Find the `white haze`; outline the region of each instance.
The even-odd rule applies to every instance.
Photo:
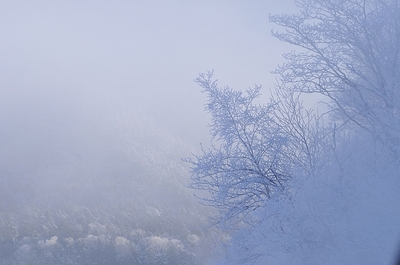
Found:
[[[213,259],[211,234],[221,236],[218,231],[208,230],[207,219],[210,209],[201,207],[185,186],[188,182],[188,168],[181,160],[199,147],[200,142],[207,144],[209,116],[203,113],[205,98],[193,80],[199,73],[214,69],[221,82],[241,90],[258,83],[263,85],[265,98],[276,79],[270,72],[283,60],[281,54],[292,49],[270,36],[272,25],[268,23],[268,13],[289,13],[296,10],[292,1],[253,1],[1,1],[0,6],[0,199],[0,255],[5,265],[11,260],[18,260],[17,264],[51,262],[57,259],[54,253],[91,249],[90,255],[77,257],[73,262],[84,264],[95,257],[106,262],[100,253],[111,245],[120,264],[130,264],[135,256],[126,255],[137,248],[142,250],[141,263],[154,264],[155,251],[170,261],[185,263],[184,258],[195,264],[209,264]]]
[[[156,1],[49,1],[27,1],[11,2],[5,1],[0,4],[1,38],[1,98],[18,108],[17,104],[25,104],[22,99],[31,100],[31,94],[49,103],[60,93],[73,100],[83,93],[92,93],[94,102],[99,91],[112,91],[124,98],[136,109],[140,109],[152,116],[158,123],[196,145],[207,137],[207,118],[203,113],[203,99],[192,81],[199,72],[215,69],[221,78],[236,87],[245,88],[254,84],[263,84],[267,89],[274,81],[274,77],[268,73],[281,61],[282,44],[270,36],[271,26],[268,22],[268,13],[290,12],[288,3],[252,1],[246,2],[216,1],[176,1],[172,2]],[[15,104],[10,97],[19,99]]]

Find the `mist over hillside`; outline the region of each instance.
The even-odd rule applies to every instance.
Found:
[[[185,188],[189,176],[188,165],[181,162],[181,158],[190,156],[192,146],[208,140],[208,117],[203,111],[204,98],[191,80],[200,72],[210,68],[219,69],[220,77],[239,87],[253,83],[272,84],[274,79],[267,74],[282,59],[280,55],[283,45],[269,36],[268,13],[296,8],[291,0],[253,2],[178,1],[173,3],[161,1],[4,1],[0,2],[0,70],[0,264],[208,264],[211,246],[210,233],[218,238],[219,232],[206,229],[210,209],[203,208],[193,196],[193,191]]]
[[[206,259],[210,250],[204,246],[207,240],[206,219],[207,214],[187,188],[187,169],[180,159],[191,152],[191,147],[154,123],[148,116],[130,104],[116,93],[100,91],[37,90],[29,94],[11,93],[0,99],[3,113],[8,113],[0,117],[1,137],[0,210],[0,264],[56,264],[90,264],[94,262],[126,264],[157,264],[161,262],[175,263],[177,259],[186,264],[197,264]]]

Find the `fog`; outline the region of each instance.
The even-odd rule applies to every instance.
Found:
[[[209,217],[218,215],[217,209],[204,206],[194,194],[208,199],[209,194],[188,188],[197,179],[190,174],[202,163],[184,163],[182,159],[201,153],[200,143],[209,148],[211,113],[219,108],[204,110],[207,97],[193,80],[201,73],[213,70],[220,86],[241,90],[262,84],[261,96],[256,103],[266,104],[270,99],[270,90],[280,75],[270,73],[285,61],[281,55],[295,48],[272,37],[270,33],[275,26],[268,22],[268,14],[292,13],[299,11],[292,0],[275,1],[1,1],[0,9],[0,264],[224,264],[227,258],[242,263],[324,264],[388,263],[393,261],[399,239],[398,182],[399,157],[397,76],[398,37],[386,23],[372,23],[367,25],[379,38],[370,40],[371,51],[365,49],[356,28],[350,27],[349,42],[355,39],[356,49],[345,47],[343,57],[321,44],[338,68],[350,67],[349,81],[356,75],[357,92],[368,101],[357,101],[357,93],[340,83],[330,82],[330,73],[305,62],[312,57],[285,57],[295,60],[282,68],[289,80],[309,85],[328,74],[326,86],[332,85],[345,105],[347,111],[337,114],[331,101],[321,106],[320,113],[333,109],[332,114],[317,118],[299,108],[302,103],[285,96],[297,93],[282,85],[282,97],[274,103],[277,132],[287,132],[275,142],[281,144],[283,172],[291,170],[289,180],[277,197],[269,197],[269,191],[262,207],[242,207],[245,218],[224,225],[212,226]],[[226,195],[232,190],[219,188],[233,179],[228,171],[228,182],[208,178],[224,194],[216,199],[217,206],[226,206]],[[307,94],[299,97],[317,113],[314,103],[329,96],[324,89],[318,96]],[[225,164],[211,158],[199,171],[210,178],[210,168],[226,170]],[[242,121],[252,123],[251,128],[270,130],[271,124],[256,118]],[[379,60],[369,62],[364,66],[365,51],[379,54]],[[346,51],[362,71],[350,69],[353,65],[345,60]],[[390,83],[391,94],[384,89],[373,95],[377,79],[377,88]],[[399,15],[394,12],[385,22],[398,23]],[[375,80],[375,66],[386,72]],[[267,157],[263,149],[254,166]],[[312,80],[300,75],[310,69]],[[260,106],[252,105],[251,111],[263,110]],[[307,140],[316,151],[308,151]],[[354,119],[349,117],[347,110],[354,111]],[[330,28],[334,40],[337,28]],[[328,124],[333,116],[339,123]],[[269,145],[260,144],[254,148],[263,148]],[[310,166],[302,154],[308,155]],[[324,66],[324,59],[317,64]]]
[[[80,92],[94,95],[92,101],[101,101],[98,94],[102,91],[112,92],[127,100],[132,108],[139,109],[150,115],[161,126],[197,145],[207,134],[207,118],[203,113],[203,99],[192,81],[198,73],[213,69],[217,70],[221,81],[229,81],[230,85],[243,88],[262,83],[266,89],[274,83],[274,77],[268,73],[282,60],[281,54],[284,50],[281,43],[270,36],[271,26],[268,22],[268,13],[290,12],[291,1],[281,2],[278,7],[276,2],[252,1],[245,3],[237,2],[183,2],[165,3],[158,1],[122,1],[114,3],[88,1],[46,2],[37,3],[26,1],[17,3],[5,2],[1,4],[1,55],[2,59],[1,66],[2,98],[16,107],[21,101],[13,103],[6,98],[15,97],[22,100],[33,95],[46,102],[52,102],[54,96],[62,98],[59,93],[65,94],[63,103],[80,97]]]
[[[246,88],[255,84],[263,84],[266,89],[273,84],[275,77],[269,73],[282,59],[281,55],[288,47],[269,36],[271,26],[268,22],[268,13],[289,12],[295,8],[290,1],[224,1],[169,1],[2,1],[0,5],[0,131],[1,156],[0,190],[0,248],[1,264],[54,264],[55,260],[68,264],[91,264],[95,262],[127,264],[157,264],[156,258],[160,256],[172,264],[206,264],[215,259],[210,235],[221,233],[208,228],[207,220],[210,209],[202,207],[186,187],[188,183],[188,167],[180,160],[199,148],[199,143],[209,141],[207,125],[209,118],[203,111],[205,99],[193,80],[200,72],[215,69],[220,79],[237,88]]]

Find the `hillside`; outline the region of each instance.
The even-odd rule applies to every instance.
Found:
[[[0,173],[0,264],[202,264],[208,256],[207,214],[193,196],[193,192],[185,187],[187,183],[187,169],[180,159],[190,153],[190,147],[153,123],[149,117],[112,92],[40,91],[35,94],[25,94],[24,98],[15,93],[6,99],[2,98],[3,114],[0,119],[1,132]]]

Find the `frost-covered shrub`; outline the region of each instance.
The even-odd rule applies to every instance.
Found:
[[[14,212],[11,219],[9,215],[3,216],[0,220],[4,226],[12,228],[9,233],[2,233],[0,241],[0,264],[109,264],[201,264],[202,257],[198,255],[197,246],[205,240],[198,235],[183,231],[184,236],[180,239],[178,235],[167,235],[165,231],[162,236],[155,230],[145,230],[137,227],[138,223],[129,222],[121,219],[113,222],[111,216],[115,216],[112,208],[107,210],[103,208],[97,213],[86,208],[77,207],[57,209],[54,213],[48,210],[44,211],[37,208],[27,210],[19,209],[24,213]],[[41,234],[37,231],[44,231],[47,229],[38,230],[39,224],[47,227],[49,221],[52,226],[52,235]],[[18,214],[24,215],[27,219],[22,227],[24,236],[20,237]],[[130,214],[126,216],[132,216],[128,209],[123,210]],[[27,229],[29,226],[32,230]]]

